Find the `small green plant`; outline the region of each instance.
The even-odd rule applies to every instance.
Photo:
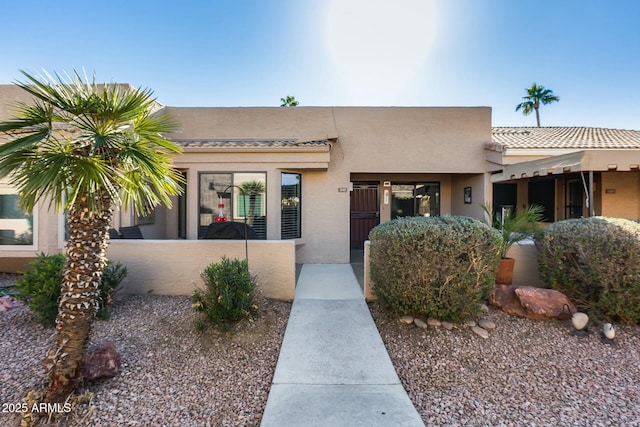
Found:
[[[16,281],[16,293],[15,297],[26,302],[31,310],[36,314],[40,323],[46,326],[54,326],[58,311],[58,303],[61,287],[63,280],[63,271],[65,260],[64,254],[48,255],[41,253],[37,255],[37,259],[27,264],[27,268],[22,272],[22,276]]]
[[[500,257],[505,259],[510,248],[513,244],[533,237],[536,232],[539,231],[539,222],[544,221],[544,207],[537,205],[531,205],[527,209],[510,212],[504,216],[499,212],[494,213],[491,205],[487,204],[480,204],[489,220],[488,222],[492,227],[500,232],[501,239],[501,243],[498,248]]]
[[[215,325],[235,322],[239,320],[256,314],[258,309],[256,302],[256,287],[254,279],[249,273],[247,260],[229,259],[223,256],[220,262],[210,264],[201,275],[205,285],[205,289],[196,289],[192,296],[192,306],[195,311],[203,314],[206,321]],[[204,330],[204,324],[199,318],[196,322],[196,330]]]
[[[108,308],[111,304],[113,295],[116,291],[118,286],[126,276],[128,272],[127,267],[119,262],[114,262],[108,261],[103,272],[100,288],[100,307],[95,315],[100,319],[105,320],[109,318],[110,314]]]
[[[497,247],[500,243],[498,233],[486,224],[468,217],[443,216],[439,217],[416,217],[396,219],[378,226],[371,231],[369,238],[371,242],[370,251],[371,274],[374,283],[373,290],[383,304],[399,315],[409,314],[456,322],[463,321],[479,313],[479,303],[486,299],[494,287],[496,270],[499,260]]]
[[[36,260],[29,263],[16,283],[16,298],[25,301],[31,310],[35,312],[38,317],[39,322],[46,326],[54,327],[58,311],[58,302],[63,281],[63,271],[66,258],[64,254],[48,255],[39,253]],[[99,308],[96,314],[98,318],[105,319],[109,317],[108,306],[111,302],[112,294],[127,274],[127,268],[119,263],[107,262],[100,287],[100,295]]]
[[[538,261],[541,277],[547,285],[566,294],[577,306],[580,310],[601,321],[615,320],[640,323],[640,226],[637,222],[621,219],[601,217],[590,217],[556,222],[537,235],[535,241],[538,252]]]

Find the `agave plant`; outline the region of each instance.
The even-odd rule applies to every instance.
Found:
[[[499,255],[502,259],[506,258],[507,253],[512,245],[519,242],[532,237],[535,232],[539,230],[539,224],[544,218],[544,207],[537,205],[531,205],[525,209],[521,210],[510,211],[503,215],[502,212],[494,212],[493,207],[489,204],[481,204],[482,208],[489,219],[488,224],[500,232],[501,238],[501,242],[498,248]]]

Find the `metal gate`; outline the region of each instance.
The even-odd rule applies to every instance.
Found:
[[[350,237],[352,249],[362,249],[364,241],[368,239],[369,232],[380,223],[380,207],[378,189],[380,184],[376,182],[354,182],[350,198],[350,213],[351,217],[350,224]]]

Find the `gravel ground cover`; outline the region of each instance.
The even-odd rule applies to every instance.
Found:
[[[224,332],[211,328],[202,333],[196,332],[193,323],[195,318],[189,297],[143,295],[116,297],[109,321],[95,321],[92,340],[109,339],[115,342],[122,359],[121,373],[115,378],[89,384],[79,392],[90,391],[94,396],[89,402],[78,405],[76,411],[57,425],[68,426],[258,426],[265,406],[290,310],[290,303],[266,299],[261,300],[260,317],[253,321],[242,321],[230,331]],[[42,360],[53,339],[53,330],[41,327],[32,312],[23,304],[16,308],[0,313],[0,403],[18,403],[27,391],[46,380]],[[0,426],[19,425],[19,415],[0,412]],[[8,275],[0,275],[0,286],[14,279]]]
[[[372,314],[402,383],[427,426],[640,426],[640,326],[618,325],[614,346],[603,344],[595,327],[585,339],[572,336],[568,322],[531,320],[512,317],[492,308],[484,317],[498,325],[485,340],[464,327],[448,331],[441,327],[424,329],[400,323],[397,317],[375,304],[369,304]],[[211,329],[203,333],[194,332],[190,298],[145,295],[116,298],[110,320],[95,322],[93,339],[113,339],[123,358],[122,373],[114,379],[90,384],[83,390],[94,394],[90,402],[79,405],[77,411],[57,425],[130,426],[258,426],[265,406],[291,304],[272,300],[263,300],[260,319],[244,322],[227,334]],[[45,380],[42,359],[53,338],[53,331],[38,325],[33,314],[24,306],[0,313],[0,403],[17,402],[30,389]],[[19,425],[16,414],[0,413],[0,425]],[[0,288],[13,280],[14,276],[0,274]]]
[[[398,317],[385,310],[377,304],[369,304],[372,314],[398,374],[408,394],[427,426],[640,426],[640,326],[618,326],[614,345],[603,345],[598,331],[593,327],[584,339],[571,335],[570,321],[539,321],[513,317],[492,308],[484,317],[494,322],[497,327],[489,332],[489,338],[483,339],[464,327],[448,331],[441,327],[424,329],[411,325],[400,324]]]

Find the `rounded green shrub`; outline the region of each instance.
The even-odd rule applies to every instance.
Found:
[[[37,316],[40,323],[46,326],[54,326],[58,311],[58,302],[63,281],[63,271],[65,260],[64,254],[48,255],[41,253],[37,255],[37,259],[27,264],[27,268],[22,272],[22,276],[16,281],[16,298],[25,301],[29,307]]]
[[[578,308],[601,320],[615,320],[633,322],[640,322],[640,224],[628,220],[602,217],[590,217],[556,222],[537,235],[535,241],[538,252],[538,261],[541,277],[551,288],[561,291],[574,301]]]
[[[41,252],[35,260],[27,264],[27,268],[22,272],[22,276],[16,281],[16,298],[25,301],[29,307],[38,317],[38,321],[46,326],[53,327],[58,313],[58,304],[63,278],[64,265],[66,258],[64,254],[47,255]],[[119,263],[107,262],[100,286],[100,295],[99,308],[96,314],[98,318],[107,319],[109,314],[107,306],[111,303],[111,297],[116,288],[128,273],[126,267]]]
[[[495,284],[495,275],[499,261],[498,247],[501,241],[497,231],[485,224],[469,217],[443,216],[439,217],[410,217],[393,220],[375,227],[369,235],[371,276],[374,283],[373,290],[382,303],[399,315],[409,314],[456,322],[463,321],[479,313],[479,304],[488,297]]]
[[[196,289],[192,295],[192,306],[195,311],[203,314],[206,321],[212,324],[230,323],[257,314],[258,306],[256,302],[256,287],[254,279],[250,274],[247,260],[229,259],[223,256],[219,263],[212,263],[202,272],[201,276],[205,284],[205,289]],[[200,330],[204,329],[204,324],[200,318],[196,322],[196,329]]]

